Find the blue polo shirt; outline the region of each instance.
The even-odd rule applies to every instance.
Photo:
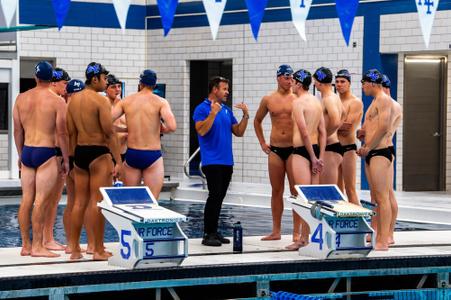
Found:
[[[222,108],[216,116],[213,124],[209,131],[203,136],[198,135],[199,144],[200,146],[202,166],[213,165],[224,165],[233,166],[234,162],[233,160],[232,143],[232,125],[237,124],[238,123],[231,110],[228,106],[221,104]],[[210,113],[211,109],[211,102],[207,99],[206,99],[196,107],[194,111],[193,118],[194,122],[204,121]]]

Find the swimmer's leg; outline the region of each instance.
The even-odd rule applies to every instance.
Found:
[[[159,195],[163,186],[164,180],[164,168],[163,159],[161,156],[160,158],[156,160],[153,164],[144,170],[143,170],[142,174],[143,174],[144,185],[148,186],[154,196],[156,200],[159,200]]]
[[[57,257],[60,255],[47,250],[43,243],[43,234],[45,219],[51,205],[52,194],[55,192],[55,183],[59,175],[58,170],[58,163],[55,156],[49,159],[36,170],[36,194],[32,217],[33,240],[32,243],[31,256],[40,257]]]
[[[273,226],[271,234],[265,236],[260,240],[281,240],[281,221],[284,207],[283,198],[285,178],[286,169],[285,167],[285,163],[278,155],[271,151],[268,157],[268,169],[269,177],[272,189],[271,204]]]
[[[34,168],[29,168],[22,164],[21,171],[22,198],[18,213],[18,219],[19,223],[22,242],[21,256],[31,255],[31,242],[29,233],[31,224],[31,213],[33,208],[33,204],[35,197],[35,180],[36,172]]]

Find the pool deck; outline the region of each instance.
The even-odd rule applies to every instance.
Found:
[[[19,255],[20,248],[0,248],[0,298],[7,298],[19,295],[19,291],[28,291],[30,295],[38,294],[47,295],[55,288],[64,288],[67,294],[83,291],[83,287],[95,286],[97,290],[102,290],[102,286],[121,283],[123,289],[131,288],[130,284],[136,287],[170,287],[200,285],[204,282],[229,283],[256,281],[261,278],[268,280],[280,278],[318,278],[357,275],[357,271],[364,271],[375,276],[410,274],[447,273],[451,271],[451,231],[413,231],[395,233],[396,244],[387,251],[383,252],[372,251],[367,257],[362,258],[322,260],[300,256],[297,251],[286,251],[283,247],[290,243],[290,236],[285,236],[279,241],[261,241],[259,236],[244,237],[244,254],[233,254],[231,244],[220,247],[208,247],[201,245],[200,239],[190,239],[189,244],[189,255],[179,267],[162,267],[147,269],[129,270],[110,265],[106,262],[96,262],[89,260],[90,256],[80,261],[70,261],[68,255],[63,254],[58,258],[43,258],[23,257]],[[106,248],[114,247],[116,243],[109,243]]]

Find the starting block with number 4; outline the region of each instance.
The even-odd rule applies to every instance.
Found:
[[[185,216],[159,206],[148,187],[139,186],[135,187],[116,187],[100,188],[104,200],[98,204],[103,214],[116,230],[119,237],[119,246],[113,250],[113,256],[108,260],[109,264],[129,268],[142,268],[179,265],[188,255],[188,239],[181,229],[178,223],[187,219]]]
[[[365,219],[374,215],[373,211],[348,202],[336,185],[295,185],[298,196],[294,198],[290,198],[292,209],[304,219],[309,224],[311,233],[309,240],[309,244],[299,249],[300,255],[321,258],[330,258],[345,257],[366,256],[374,247],[375,239],[373,230],[368,224]],[[371,244],[367,245],[366,238],[369,234],[371,238]]]

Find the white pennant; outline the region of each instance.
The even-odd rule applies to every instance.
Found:
[[[306,41],[305,25],[306,21],[310,8],[312,4],[312,0],[290,0],[291,11],[293,24],[294,24],[300,35],[303,40]]]
[[[431,32],[436,11],[439,4],[439,0],[413,0],[416,4],[420,22],[422,32],[425,44],[427,49],[429,46]]]
[[[227,0],[203,0],[203,4],[206,12],[210,27],[213,39],[215,40],[216,39],[219,27]]]
[[[6,24],[7,27],[10,27],[13,18],[17,7],[17,0],[2,0],[0,1],[2,9]]]
[[[130,5],[130,1],[132,0],[113,0],[113,4],[121,27],[123,32],[125,31],[127,17]]]

